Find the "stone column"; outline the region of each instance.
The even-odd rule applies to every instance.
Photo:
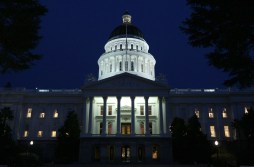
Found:
[[[144,97],[145,101],[145,121],[146,133],[144,134],[149,135],[150,135],[149,128],[149,120],[148,105],[148,101],[149,97],[147,96]]]
[[[92,130],[92,124],[93,120],[92,116],[93,106],[93,97],[89,97],[90,104],[89,107],[89,118],[88,122],[89,120],[88,130],[88,134],[90,134],[91,136],[92,132],[91,134]]]
[[[121,131],[120,133],[120,126],[121,116],[120,112],[121,102],[121,96],[118,96],[117,99],[117,135],[120,135]]]
[[[107,128],[106,122],[107,108],[107,96],[104,96],[103,99],[103,105],[104,103],[103,108],[103,124],[102,131],[102,135],[106,135],[106,126]]]
[[[160,135],[164,134],[165,133],[163,125],[163,117],[162,104],[162,97],[158,97],[159,101],[159,108],[160,122]]]
[[[82,131],[83,135],[87,133],[86,129],[87,127],[86,122],[87,124],[87,118],[86,113],[89,111],[86,110],[87,102],[87,97],[84,97],[84,103],[82,115]]]
[[[131,134],[134,135],[135,135],[135,96],[131,96]]]

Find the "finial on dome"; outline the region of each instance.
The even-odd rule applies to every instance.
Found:
[[[131,16],[127,10],[126,10],[123,15],[122,17],[124,25],[125,24],[131,24]]]

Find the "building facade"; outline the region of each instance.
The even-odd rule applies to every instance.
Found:
[[[10,124],[13,130],[13,135],[16,140],[27,142],[33,140],[35,144],[41,145],[44,151],[46,160],[53,157],[55,140],[58,135],[58,130],[63,124],[68,112],[75,111],[79,118],[81,128],[80,141],[80,151],[79,158],[81,163],[99,162],[120,163],[118,162],[157,163],[172,163],[172,149],[170,132],[169,128],[173,119],[176,117],[187,119],[196,114],[201,124],[203,132],[207,135],[210,140],[233,140],[237,138],[235,131],[231,126],[231,122],[235,119],[240,119],[244,113],[248,112],[249,107],[253,107],[254,91],[250,90],[247,91],[210,89],[171,89],[165,84],[155,81],[155,67],[156,61],[151,53],[149,53],[149,46],[145,40],[141,31],[131,23],[131,17],[127,12],[123,16],[123,23],[114,29],[110,35],[109,39],[105,45],[105,52],[99,57],[98,62],[99,69],[97,81],[90,82],[86,84],[80,89],[67,90],[53,89],[55,90],[43,89],[30,90],[24,89],[0,89],[0,109],[4,107],[10,107],[14,112],[14,119]]]

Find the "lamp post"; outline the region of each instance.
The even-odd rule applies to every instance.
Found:
[[[219,143],[216,139],[214,143],[214,144],[216,148],[216,158],[218,162],[218,156],[219,152],[218,147],[219,149]]]
[[[29,154],[30,156],[31,154],[31,147],[33,146],[34,142],[32,139],[29,143],[29,149],[30,147]]]

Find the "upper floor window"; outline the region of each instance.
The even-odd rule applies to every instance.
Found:
[[[198,117],[196,118],[200,118],[200,113],[198,109],[195,109],[195,115]]]
[[[210,126],[210,131],[211,137],[216,137],[215,126]]]
[[[31,118],[32,114],[32,108],[28,108],[26,117],[29,118]]]
[[[117,50],[117,45],[115,45],[115,50]]]
[[[134,63],[135,62],[131,61],[131,71],[134,71]]]
[[[58,111],[56,109],[53,114],[53,118],[58,118]]]
[[[54,138],[56,137],[56,133],[57,133],[54,129],[51,133],[51,137]]]
[[[112,105],[109,105],[108,108],[108,115],[112,115]]]
[[[120,50],[122,50],[122,44],[120,44]]]
[[[99,134],[102,134],[103,127],[103,123],[101,122],[100,121],[99,128]]]
[[[43,131],[38,131],[37,133],[37,137],[42,137],[43,135]]]
[[[141,72],[144,72],[144,68],[142,63],[141,66]]]
[[[133,44],[131,44],[131,50],[133,50]]]
[[[28,137],[28,130],[25,130],[24,133],[23,137]]]
[[[152,106],[148,106],[148,114],[151,115],[152,115]]]
[[[212,108],[209,110],[209,115],[208,113],[209,117],[210,118],[214,118],[214,114]]]
[[[43,112],[41,112],[39,116],[41,118],[45,118],[45,113]]]
[[[109,122],[108,125],[108,133],[109,135],[112,134],[112,122]]]
[[[140,134],[144,134],[145,130],[144,132],[144,122],[140,122]]]
[[[110,64],[110,72],[112,72],[112,64]]]
[[[229,126],[224,126],[224,133],[225,137],[230,137],[230,135]]]
[[[152,134],[153,134],[153,126],[152,122],[149,122],[149,133]]]
[[[140,107],[140,115],[144,115],[144,106],[142,104]]]
[[[125,61],[125,71],[128,71],[128,61]]]
[[[227,118],[228,117],[226,108],[224,108],[222,113],[222,117],[225,118]]]
[[[119,65],[119,71],[122,71],[122,62],[120,60]]]

